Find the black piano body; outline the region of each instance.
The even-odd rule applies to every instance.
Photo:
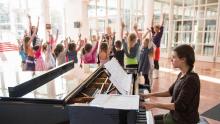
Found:
[[[109,124],[124,124],[126,123],[131,124],[135,123],[136,117],[134,114],[138,111],[121,110],[111,109],[106,109],[88,106],[78,108],[76,104],[88,104],[94,99],[94,95],[98,93],[101,94],[119,94],[118,90],[112,84],[108,78],[109,74],[103,66],[97,68],[92,65],[90,66],[89,71],[83,68],[77,67],[73,68],[74,64],[70,62],[45,73],[41,75],[23,83],[17,86],[9,88],[9,95],[3,96],[0,97],[0,122],[3,124],[61,124],[78,123],[83,124],[83,122],[76,122],[84,118],[85,123],[90,122],[90,124],[98,124],[104,123]],[[133,87],[131,93],[135,93],[137,88],[137,80],[132,79],[133,83]]]

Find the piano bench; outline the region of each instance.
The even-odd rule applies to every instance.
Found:
[[[200,119],[199,123],[196,124],[209,124],[205,117],[201,116],[200,115]]]

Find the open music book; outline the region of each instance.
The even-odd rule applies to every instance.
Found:
[[[123,69],[116,59],[114,58],[113,58],[105,64],[104,65],[104,66],[110,74],[109,80],[111,81],[121,94],[125,95],[129,95],[130,91],[131,91],[132,75],[133,74],[127,74]]]
[[[139,95],[110,95],[102,94],[98,94],[94,97],[96,98],[88,105],[91,106],[92,106],[110,109],[115,109],[132,110],[138,110],[139,108]]]

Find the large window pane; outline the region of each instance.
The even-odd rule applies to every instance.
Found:
[[[107,3],[108,7],[108,15],[111,15],[109,16],[113,15],[117,15],[117,0],[108,0],[108,5]]]
[[[178,6],[174,6],[174,18],[175,20],[179,20],[182,19],[183,11],[183,7]]]
[[[176,32],[174,36],[174,43],[177,44],[181,44],[181,34],[182,33]]]
[[[218,0],[207,0],[207,4],[214,3],[218,3]]]
[[[137,2],[138,6],[137,10],[139,11],[143,11],[144,3],[143,5],[143,0],[138,0]]]
[[[184,6],[193,6],[194,5],[194,1],[192,0],[184,0]]]
[[[203,39],[203,33],[201,32],[195,32],[194,36],[195,38],[194,39],[195,47],[195,51],[196,55],[202,55],[203,43],[202,45]]]
[[[205,14],[205,7],[203,6],[202,5],[199,9],[199,15],[198,13],[199,18],[204,18]]]
[[[183,34],[182,38],[183,42],[189,44],[187,43],[192,43],[192,32],[183,32]]]
[[[184,21],[183,24],[183,31],[191,31],[192,29],[192,21]]]
[[[109,17],[108,20],[108,24],[112,29],[112,31],[117,32],[119,31],[119,29],[117,25],[117,18],[115,17]]]
[[[212,45],[203,44],[205,45],[202,47],[204,47],[203,50],[203,56],[213,56],[214,50],[214,46]]]
[[[212,6],[207,6],[206,14],[206,18],[211,17],[212,17],[216,18],[217,16],[217,10],[218,6],[216,5],[210,5]]]
[[[194,7],[189,7],[185,8],[185,9],[183,18],[186,19],[192,19],[195,15]]]
[[[203,31],[204,29],[204,22],[205,24],[204,20],[196,20],[198,21],[194,21],[194,25],[195,31]]]
[[[217,56],[219,56],[220,58],[220,33],[219,31],[219,35],[218,44],[218,49]]]
[[[98,19],[97,21],[98,31],[99,33],[104,34],[105,32],[106,27],[105,26],[105,20],[103,19]]]
[[[220,57],[220,42],[218,46],[218,51],[217,56]]]
[[[95,17],[96,15],[96,1],[94,0],[90,0],[88,8],[88,16],[91,17]]]
[[[106,16],[106,5],[105,1],[107,0],[98,0],[97,3],[97,16]]]
[[[175,31],[179,31],[183,29],[181,29],[182,23],[181,21],[175,21],[174,23],[174,27]]]
[[[195,54],[198,55],[202,55],[202,51],[203,45],[201,44],[196,44],[195,47]]]
[[[215,41],[215,32],[205,32],[204,39],[204,44],[210,45],[214,45]]]
[[[138,17],[137,15],[137,20],[138,28],[142,30],[144,30],[144,16],[143,15],[139,15]]]
[[[206,20],[206,24],[205,29],[207,31],[215,31],[216,29],[216,20]]]
[[[195,32],[194,35],[195,39],[194,37],[194,43],[197,44],[202,44],[203,40],[203,32]]]
[[[127,15],[123,15],[124,20],[126,29],[128,32],[130,29],[130,24],[131,22],[130,15],[126,14]]]
[[[96,33],[96,20],[95,19],[91,19],[89,20],[89,24],[90,36],[97,34]]]

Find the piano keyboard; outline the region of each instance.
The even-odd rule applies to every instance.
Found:
[[[147,111],[144,109],[140,108],[138,114],[137,112],[137,117],[136,124],[154,124],[154,121],[153,116],[151,112],[152,111]],[[144,94],[149,93],[147,89],[139,89],[139,93],[146,93]],[[145,102],[149,100],[150,99],[145,99]]]
[[[141,108],[137,114],[137,119],[136,124],[147,124],[146,111],[147,110],[142,109]]]

